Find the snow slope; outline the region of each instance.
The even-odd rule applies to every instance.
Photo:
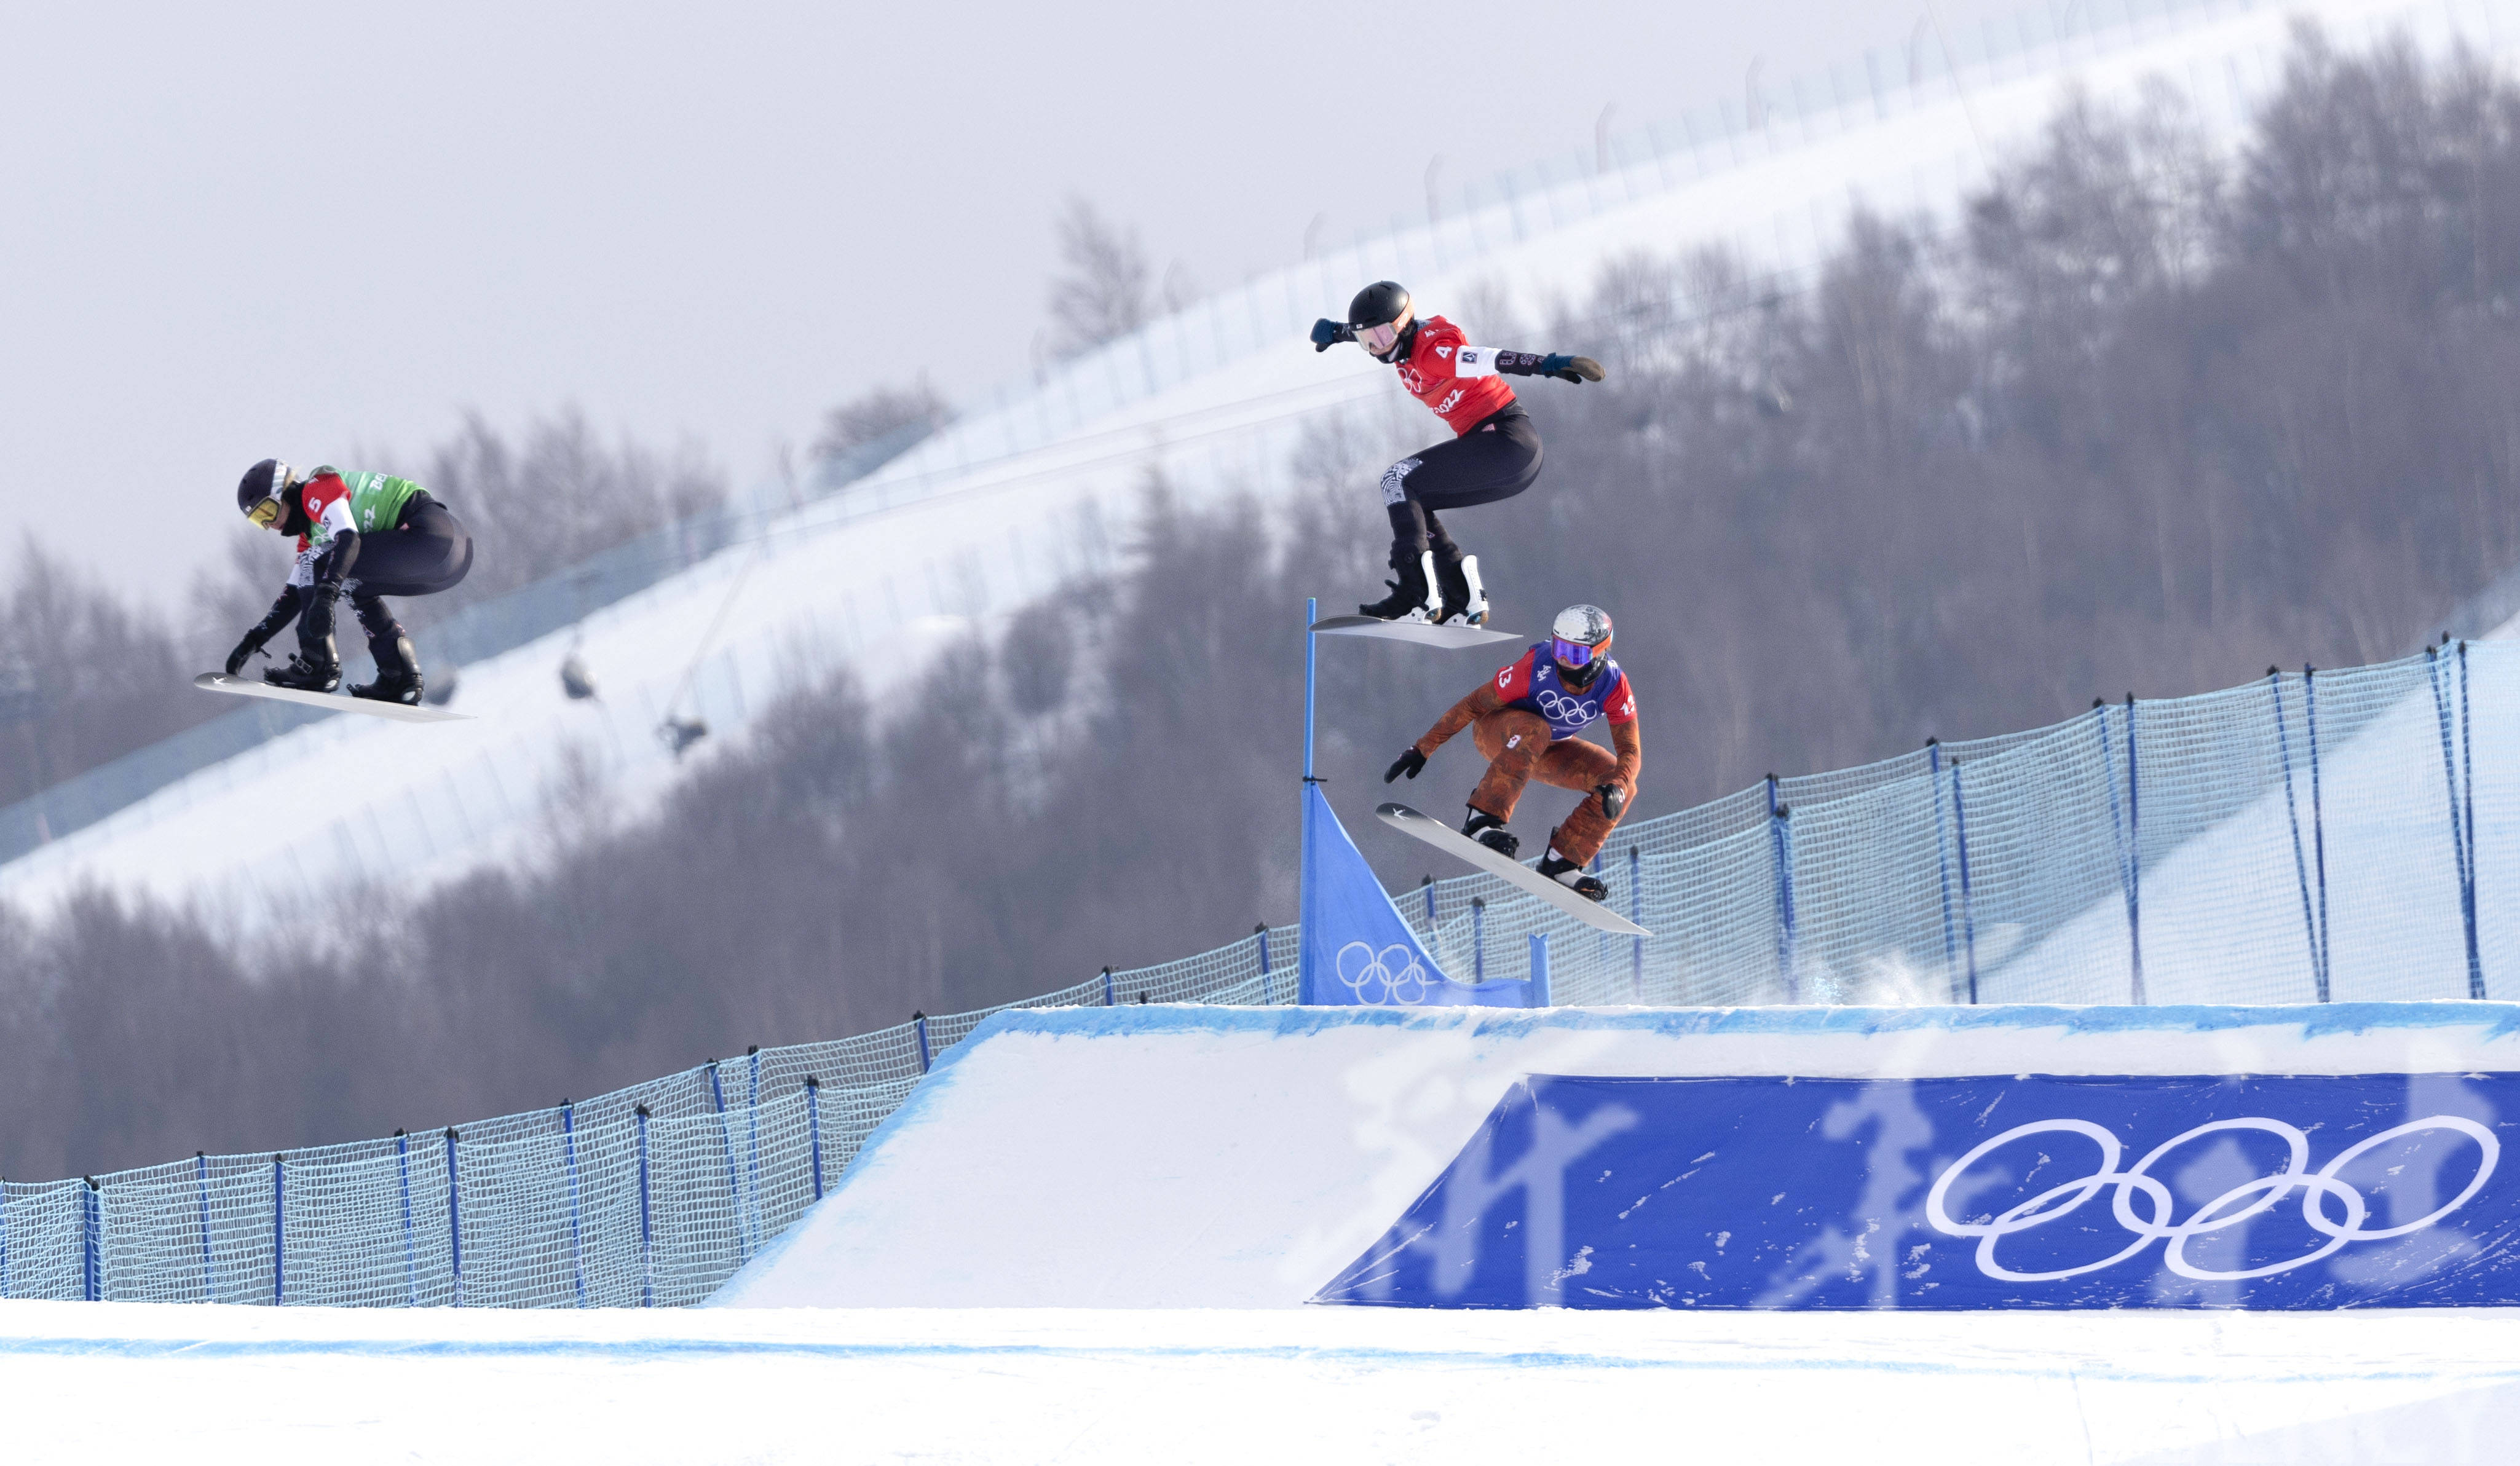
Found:
[[[991,625],[1066,575],[1106,568],[1149,469],[1159,469],[1191,504],[1270,480],[1308,425],[1344,412],[1406,443],[1429,426],[1372,363],[1354,351],[1315,355],[1303,327],[1377,275],[1408,279],[1428,310],[1450,310],[1471,287],[1501,286],[1533,302],[1578,295],[1606,259],[1726,241],[1788,276],[1817,259],[1853,200],[1894,209],[1943,209],[1998,151],[2039,124],[2068,80],[2121,97],[2154,73],[2187,83],[2209,120],[2228,131],[2273,77],[2290,17],[2314,13],[2350,43],[2401,22],[2431,38],[2494,29],[2513,0],[2484,0],[2473,12],[2360,0],[2145,21],[2019,55],[1960,86],[1864,99],[1486,204],[1249,282],[980,405],[946,431],[831,501],[767,515],[753,534],[707,562],[540,642],[465,670],[461,707],[478,722],[418,731],[339,716],[191,776],[103,822],[0,867],[0,893],[41,908],[88,881],[204,901],[256,921],[306,890],[383,876],[425,881],[533,849],[554,806],[578,802],[587,777],[608,783],[633,815],[671,785],[677,765],[653,733],[668,713],[703,718],[723,743],[785,690],[835,664],[860,668],[880,686],[922,650]],[[554,672],[573,644],[606,689],[601,703],[569,703]],[[354,802],[318,770],[359,769]]]
[[[1253,1462],[1647,1460],[2054,1463],[2498,1461],[2520,1425],[2520,1320],[2507,1311],[2294,1315],[2114,1313],[1953,1316],[1522,1312],[1471,1315],[1352,1309],[1290,1312],[1051,1311],[624,1311],[585,1313],[0,1303],[0,1394],[12,1460],[559,1462]]]
[[[1020,1010],[996,1014],[948,1054],[860,1152],[838,1186],[721,1288],[712,1303],[737,1308],[885,1308],[1285,1309],[1301,1306],[1378,1240],[1472,1138],[1506,1090],[1527,1074],[1904,1078],[1963,1075],[2380,1074],[2520,1069],[2520,1005],[2464,1003],[2273,1008],[1416,1009],[1137,1007]]]

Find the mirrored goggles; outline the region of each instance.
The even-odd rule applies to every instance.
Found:
[[[266,497],[255,505],[248,513],[250,524],[259,529],[270,529],[280,521],[286,511],[278,497]]]
[[[1410,316],[1406,313],[1399,319],[1381,326],[1362,326],[1353,328],[1356,340],[1372,354],[1378,357],[1389,355],[1396,345],[1400,336],[1410,323]]]
[[[1598,653],[1598,648],[1562,638],[1553,638],[1553,657],[1560,665],[1577,668],[1589,666]]]

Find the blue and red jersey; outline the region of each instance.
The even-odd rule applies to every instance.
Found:
[[[1533,644],[1517,661],[1498,671],[1493,683],[1494,690],[1507,707],[1523,709],[1539,715],[1549,723],[1552,741],[1568,738],[1592,723],[1604,718],[1614,726],[1635,722],[1637,713],[1633,688],[1613,658],[1590,687],[1579,691],[1563,684],[1550,642]]]

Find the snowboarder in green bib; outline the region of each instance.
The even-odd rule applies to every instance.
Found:
[[[278,460],[265,459],[248,469],[238,486],[238,507],[255,526],[296,537],[296,556],[286,587],[263,620],[247,632],[224,665],[231,677],[294,618],[299,645],[287,666],[265,672],[268,684],[302,690],[330,693],[339,688],[341,669],[334,635],[336,599],[347,592],[377,666],[376,682],[351,688],[352,696],[418,705],[424,684],[414,645],[382,598],[435,594],[463,581],[473,560],[471,534],[447,509],[412,480],[372,472],[344,472],[326,465],[303,474]]]

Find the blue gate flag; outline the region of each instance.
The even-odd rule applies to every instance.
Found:
[[[1300,903],[1299,1000],[1304,1004],[1416,1006],[1458,1005],[1529,1006],[1529,983],[1511,979],[1465,985],[1449,979],[1420,943],[1336,818],[1316,782],[1305,784]]]
[[[1911,1080],[1527,1077],[1515,1084],[1439,1178],[1380,1240],[1318,1294],[1316,1302],[1459,1308],[1996,1309],[2464,1307],[2520,1305],[2520,1167],[2499,1164],[2520,1074],[2405,1074],[2329,1077],[1983,1077]]]

